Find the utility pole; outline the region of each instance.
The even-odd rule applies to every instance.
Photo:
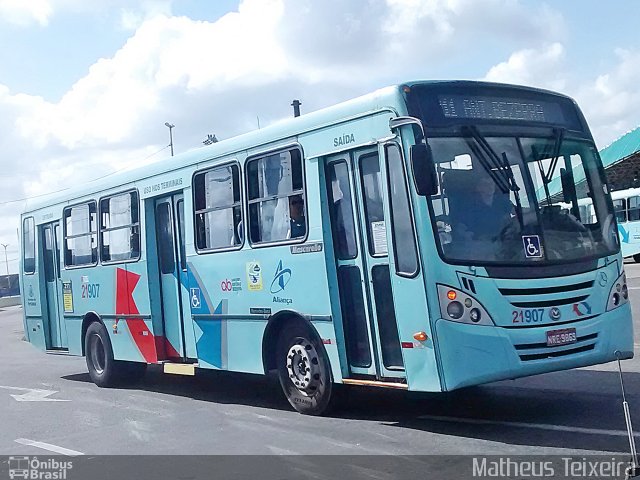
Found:
[[[169,129],[170,133],[170,140],[171,156],[174,156],[173,140],[172,135],[172,129],[176,126],[167,122],[165,122],[165,127],[166,125]]]

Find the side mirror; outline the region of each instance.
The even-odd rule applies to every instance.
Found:
[[[429,146],[422,143],[411,146],[410,154],[413,176],[417,192],[420,196],[430,196],[436,194],[438,190],[438,183],[436,170],[431,150]]]

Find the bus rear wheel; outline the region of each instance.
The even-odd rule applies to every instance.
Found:
[[[633,254],[633,259],[636,263],[640,263],[640,254],[635,254],[634,256]]]
[[[311,415],[320,415],[326,412],[330,404],[332,393],[332,379],[328,360],[323,345],[304,327],[300,325],[292,325],[282,331],[279,338],[277,353],[278,373],[281,386],[290,404],[300,413]]]
[[[85,347],[86,361],[90,377],[93,382],[100,387],[110,387],[116,385],[118,378],[118,366],[114,358],[111,342],[107,331],[104,325],[100,322],[94,322],[88,327],[85,338]]]

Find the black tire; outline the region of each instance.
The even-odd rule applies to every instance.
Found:
[[[287,323],[280,334],[277,346],[277,358],[278,374],[281,386],[286,397],[295,410],[301,413],[311,415],[321,415],[329,409],[332,396],[333,385],[330,365],[323,344],[303,324]]]
[[[85,337],[85,347],[86,361],[90,377],[93,382],[100,387],[107,388],[115,385],[119,379],[119,366],[114,359],[112,347],[108,333],[104,325],[100,322],[93,322],[88,328]]]
[[[635,254],[637,255],[633,255],[633,259],[636,263],[640,263],[640,254]]]

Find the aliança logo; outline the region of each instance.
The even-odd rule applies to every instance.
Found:
[[[282,260],[280,260],[272,282],[270,288],[271,293],[275,294],[279,292],[284,291],[291,278],[292,274],[291,269],[287,268],[283,268]]]

